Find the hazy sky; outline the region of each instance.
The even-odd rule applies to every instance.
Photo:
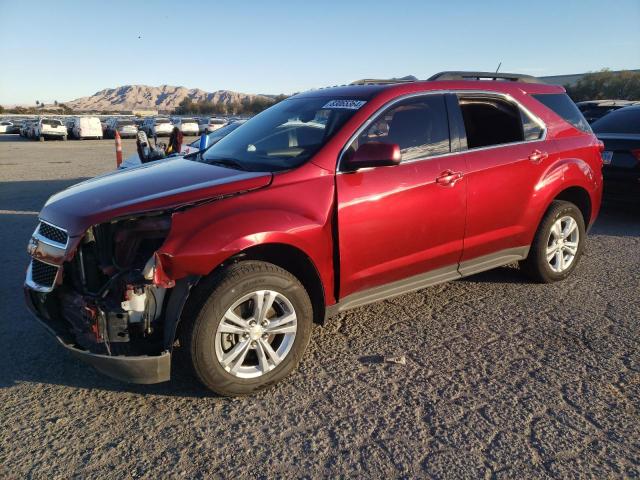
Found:
[[[612,69],[640,68],[640,0],[510,1],[347,1],[242,1],[214,2],[184,1],[0,0],[0,104],[65,101],[124,84],[177,85],[208,90],[227,89],[250,93],[290,93],[318,87],[346,83],[359,78],[413,75],[423,79],[440,70],[494,70],[501,60],[502,70],[540,75],[579,73],[608,67]]]

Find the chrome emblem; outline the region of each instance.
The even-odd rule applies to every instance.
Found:
[[[39,244],[39,240],[35,237],[31,237],[27,247],[27,250],[30,256],[34,256],[38,248]]]

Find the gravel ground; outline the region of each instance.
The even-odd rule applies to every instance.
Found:
[[[27,258],[24,247],[36,223],[37,212],[49,195],[82,179],[110,170],[114,164],[113,141],[32,142],[8,135],[0,138],[0,254],[5,273],[0,281],[0,405],[0,476],[4,478],[117,478],[302,477],[339,476],[465,478],[603,478],[640,476],[640,214],[607,206],[592,231],[587,250],[574,276],[558,285],[529,284],[515,268],[507,267],[351,311],[314,330],[310,347],[298,371],[276,387],[252,397],[225,400],[209,393],[178,367],[171,382],[152,386],[126,385],[103,376],[69,356],[31,319],[22,303],[21,290]],[[406,355],[406,365],[383,362],[388,355]],[[124,141],[125,155],[133,151],[133,141]]]

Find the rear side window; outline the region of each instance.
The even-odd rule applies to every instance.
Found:
[[[584,132],[590,133],[592,132],[591,128],[581,112],[572,100],[565,94],[536,94],[532,96],[576,128]]]
[[[640,107],[628,107],[610,113],[606,115],[592,124],[593,131],[596,133],[609,133],[632,134],[640,134]]]
[[[380,142],[399,145],[402,157],[402,162],[420,159],[431,156],[450,152],[450,142],[448,120],[444,96],[439,94],[407,99],[395,104],[376,118],[357,138],[352,144],[347,155],[352,153],[363,144],[371,142]]]
[[[467,140],[467,145],[469,149],[499,145],[523,141],[525,137],[523,121],[525,117],[517,105],[499,98],[488,96],[473,96],[459,95],[459,103],[463,118]],[[542,130],[531,127],[527,134],[535,139],[540,137]]]

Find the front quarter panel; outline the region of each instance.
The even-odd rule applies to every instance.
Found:
[[[294,171],[275,175],[272,183],[269,187],[175,213],[173,217],[171,232],[157,253],[165,273],[174,280],[190,275],[207,275],[226,260],[250,247],[267,244],[285,244],[297,248],[307,255],[316,268],[323,284],[326,301],[333,302],[333,247],[331,226],[334,191],[333,176],[310,163]]]

